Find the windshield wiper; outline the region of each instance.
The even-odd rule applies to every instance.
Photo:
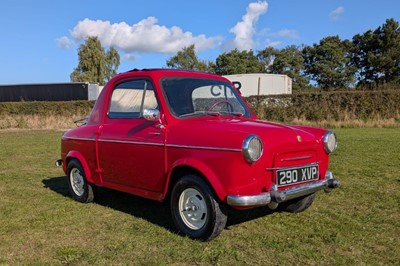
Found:
[[[207,115],[214,116],[218,116],[222,115],[218,112],[212,111],[196,111],[192,113],[183,114],[179,116],[180,118],[185,117],[196,116]]]
[[[236,116],[240,117],[244,116],[244,114],[240,112],[234,112],[222,111],[219,113],[223,114]]]

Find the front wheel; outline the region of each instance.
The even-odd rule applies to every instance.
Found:
[[[193,239],[198,239],[206,241],[213,239],[220,234],[225,227],[227,220],[226,210],[214,197],[210,188],[206,182],[200,178],[194,175],[187,175],[177,181],[173,188],[171,193],[170,206],[173,221],[179,233],[188,236]]]
[[[301,212],[309,208],[313,202],[316,196],[316,194],[314,193],[297,199],[290,200],[286,202],[280,203],[278,207],[280,209],[279,210],[287,212],[296,213]]]
[[[67,178],[68,184],[72,197],[77,201],[84,203],[88,203],[93,201],[94,197],[93,186],[87,182],[84,171],[79,161],[73,159],[68,163],[67,170]]]

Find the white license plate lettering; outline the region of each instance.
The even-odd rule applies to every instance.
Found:
[[[318,179],[318,166],[309,166],[311,167],[298,168],[281,170],[277,171],[277,180],[278,186],[282,186],[287,185],[298,183],[305,182]]]

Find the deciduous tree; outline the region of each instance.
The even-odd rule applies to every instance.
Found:
[[[77,66],[70,75],[71,81],[76,82],[86,82],[97,83],[101,85],[104,85],[106,81],[116,74],[118,68],[120,63],[120,57],[117,51],[112,47],[106,52],[97,37],[90,37],[84,42],[86,43],[80,45],[78,52],[79,61]]]
[[[264,64],[262,64],[254,54],[252,50],[248,51],[239,51],[236,49],[228,53],[224,53],[216,58],[216,67],[215,72],[220,75],[240,74],[251,73],[261,73],[265,72],[264,69]]]
[[[289,76],[293,81],[292,85],[294,90],[298,90],[307,88],[309,82],[304,75],[304,61],[301,49],[300,47],[292,45],[280,50],[270,47],[268,47],[258,53],[258,57],[260,61],[264,64],[266,72],[276,74],[283,74]]]
[[[360,85],[368,85],[369,87],[373,87],[385,83],[397,82],[400,81],[400,30],[399,23],[392,18],[387,20],[384,24],[373,31],[370,30],[362,34],[358,34],[353,37],[353,43],[354,47],[352,59],[352,64],[358,69],[357,76]]]
[[[273,47],[266,47],[265,49],[260,51],[257,53],[257,57],[261,64],[263,64],[264,68],[264,72],[268,73],[272,73],[274,72],[273,67],[274,62],[278,53],[279,53],[279,50]]]
[[[321,40],[319,44],[315,44],[312,46],[308,46],[304,47],[303,51],[305,72],[310,78],[316,82],[318,86],[325,90],[333,88],[337,88],[352,87],[354,80],[354,76],[356,69],[350,65],[351,51],[352,43],[347,40],[342,41],[338,36],[329,36]]]
[[[114,47],[110,47],[106,54],[105,69],[105,77],[106,81],[110,79],[117,74],[118,68],[120,64],[120,57],[118,52]]]
[[[193,70],[198,71],[213,72],[214,66],[212,62],[208,62],[200,60],[198,58],[195,51],[195,45],[192,45],[188,47],[185,47],[175,55],[168,59],[166,63],[168,68],[179,69]]]

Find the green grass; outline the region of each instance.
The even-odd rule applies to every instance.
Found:
[[[54,166],[54,160],[60,157],[60,132],[50,131],[0,131],[0,265],[129,265],[134,264],[157,265],[324,265],[400,265],[400,151],[400,128],[365,129],[336,129],[340,144],[338,151],[332,156],[330,169],[340,178],[343,187],[329,194],[319,193],[312,207],[301,214],[271,213],[263,208],[242,212],[231,212],[226,230],[216,239],[206,243],[195,241],[176,235],[173,231],[167,205],[118,192],[102,189],[95,204],[81,204],[72,200],[69,195],[64,175],[61,169]]]

